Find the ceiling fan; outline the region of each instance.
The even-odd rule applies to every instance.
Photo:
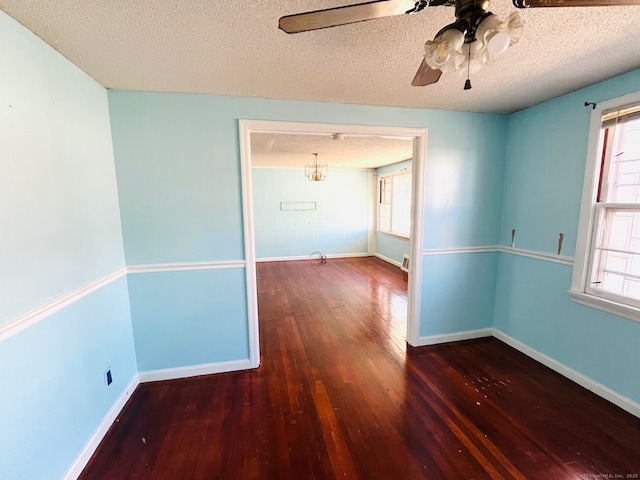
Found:
[[[284,16],[279,19],[279,28],[288,33],[296,33],[354,23],[384,17],[403,14],[415,14],[429,7],[440,6],[454,6],[456,21],[444,27],[435,35],[434,40],[426,41],[424,58],[412,82],[412,86],[423,86],[436,83],[442,74],[467,69],[467,78],[464,89],[471,89],[469,75],[478,70],[485,64],[494,60],[520,39],[524,25],[518,13],[513,12],[504,22],[488,11],[490,0],[377,0],[358,4]],[[514,6],[518,8],[640,5],[640,0],[513,0]]]

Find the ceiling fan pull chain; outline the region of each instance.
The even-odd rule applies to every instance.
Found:
[[[428,7],[430,3],[429,0],[420,0],[416,1],[413,8],[405,12],[407,14],[414,14],[419,12]]]
[[[467,78],[464,86],[464,90],[469,90],[472,88],[470,80],[470,74],[471,54],[471,45],[469,42],[468,47],[469,52],[468,55],[468,67]]]

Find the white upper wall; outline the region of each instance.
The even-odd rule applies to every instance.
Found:
[[[27,311],[124,265],[124,260],[106,90],[56,51],[4,13],[0,11],[0,56],[2,63],[0,80],[0,323],[6,322]]]

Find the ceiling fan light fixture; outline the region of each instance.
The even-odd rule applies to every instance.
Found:
[[[476,40],[471,43],[468,43],[463,46],[463,61],[458,70],[460,71],[460,75],[465,74],[472,75],[480,71],[487,62],[486,59],[486,49],[484,45],[482,45],[480,41]]]
[[[464,43],[464,34],[456,28],[449,28],[440,34],[432,41],[427,41],[425,45],[425,60],[431,68],[438,69],[445,73],[447,73],[458,70],[464,61],[464,56],[462,52],[462,47]]]
[[[494,57],[500,55],[506,51],[510,45],[510,37],[508,33],[503,30],[497,32],[492,36],[488,40],[486,44],[487,50],[491,57]]]
[[[498,17],[490,13],[479,24],[476,31],[476,37],[482,46],[484,63],[488,63],[504,53],[510,46],[516,44],[519,40],[523,32],[524,24],[521,17],[517,12],[512,12],[505,21],[501,21]]]

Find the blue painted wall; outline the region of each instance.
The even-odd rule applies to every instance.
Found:
[[[600,101],[638,90],[640,70],[506,117],[500,115],[194,95],[106,91],[27,30],[0,12],[0,54],[6,67],[0,77],[0,114],[3,151],[0,181],[0,222],[12,235],[0,235],[0,323],[11,322],[16,316],[125,265],[244,259],[238,133],[238,118],[419,127],[430,130],[427,151],[424,250],[510,243],[510,229],[517,228],[517,247],[553,253],[559,231],[566,233],[565,254],[573,255],[590,115],[583,101]],[[0,478],[60,478],[136,372],[247,358],[248,354],[244,268],[222,270],[148,273],[123,277],[0,343]],[[640,324],[572,303],[564,292],[569,287],[570,267],[501,253],[424,255],[421,336],[437,335],[493,326],[635,401],[639,401]],[[102,373],[111,366],[115,383],[106,388]]]
[[[420,335],[424,337],[476,330],[491,327],[493,323],[495,290],[496,286],[497,254],[489,252],[475,253],[464,253],[428,255],[423,256],[422,301],[422,317],[428,319],[420,325]]]
[[[34,35],[0,11],[0,50],[3,65],[0,77],[0,136],[2,169],[0,176],[0,223],[3,232],[0,236],[0,324],[97,277],[111,272],[124,264],[106,93],[103,88]],[[45,275],[41,272],[56,272]]]
[[[308,182],[302,167],[298,169],[280,168],[252,168],[256,259],[288,257],[308,257],[317,250],[325,254],[347,254],[368,253],[368,219],[370,204],[368,190],[369,170],[350,170],[332,169],[324,182]],[[316,202],[318,209],[303,211],[281,211],[281,202]]]
[[[380,232],[376,232],[375,237],[375,246],[376,254],[391,260],[396,264],[401,265],[405,254],[409,255],[409,240],[404,238]]]
[[[125,251],[127,264],[229,260],[243,260],[243,247],[238,120],[244,118],[274,120],[398,126],[427,128],[429,132],[426,170],[427,182],[424,248],[447,248],[497,244],[499,230],[508,118],[503,115],[289,101],[198,95],[108,91]],[[470,319],[450,316],[443,322],[431,313],[447,310],[449,300],[436,289],[425,289],[423,303],[431,308],[423,311],[421,332],[449,333],[485,327],[493,313],[483,308]],[[141,352],[149,350],[140,342],[151,342],[152,336],[169,334],[152,330],[157,321],[134,309],[132,318],[139,364],[147,363]],[[489,288],[478,290],[476,283],[485,282],[485,272],[468,269],[474,280],[462,283],[456,288],[460,297],[483,296],[481,304],[493,305],[494,292]],[[448,271],[435,268],[428,264],[423,274],[433,286],[444,285],[451,277]],[[175,316],[185,332],[197,331],[198,316]],[[224,295],[214,293],[208,317],[215,320],[225,314],[215,307]],[[193,347],[195,358],[208,355],[195,333],[187,343]],[[465,254],[460,262],[469,262],[469,256],[482,254]],[[132,288],[132,306],[138,301]],[[460,136],[452,136],[451,131],[462,132]],[[476,260],[484,265],[484,256]],[[151,281],[152,274],[143,280]]]
[[[124,266],[123,253],[106,93],[103,88],[21,25],[0,12],[0,57],[2,61],[0,80],[0,226],[0,324],[13,325],[16,317],[57,297]],[[122,277],[32,326],[0,341],[0,479],[49,479],[62,477],[136,372],[126,279]],[[103,372],[110,366],[115,382],[106,388]]]
[[[409,240],[404,238],[376,231],[375,236],[375,253],[393,261],[401,265],[405,254],[409,255]],[[399,171],[405,169],[411,170],[412,166],[412,160],[411,159],[380,167],[376,171],[376,175],[378,176]],[[377,193],[376,195],[376,202],[379,201]],[[376,183],[376,193],[378,188]],[[377,217],[376,224],[377,226]]]
[[[574,255],[587,148],[591,108],[584,108],[584,101],[599,102],[637,91],[640,87],[640,69],[630,73],[516,113],[510,116],[501,236],[502,245],[510,244],[511,228],[517,229],[516,247],[556,254],[558,233],[565,233],[563,254]],[[640,323],[625,319],[573,303],[566,293],[570,286],[572,267],[501,253],[499,262],[494,326],[498,329],[573,369],[640,403]]]
[[[132,337],[126,278],[122,277],[21,332],[0,343],[0,468],[0,479],[46,479],[62,478],[100,424],[104,417],[136,373],[136,363]],[[108,367],[112,371],[113,383],[107,388],[104,373]]]
[[[249,358],[247,314],[247,300],[245,292],[245,277],[243,268],[134,274],[129,276],[129,284],[138,369],[143,372],[161,369],[191,366]]]

